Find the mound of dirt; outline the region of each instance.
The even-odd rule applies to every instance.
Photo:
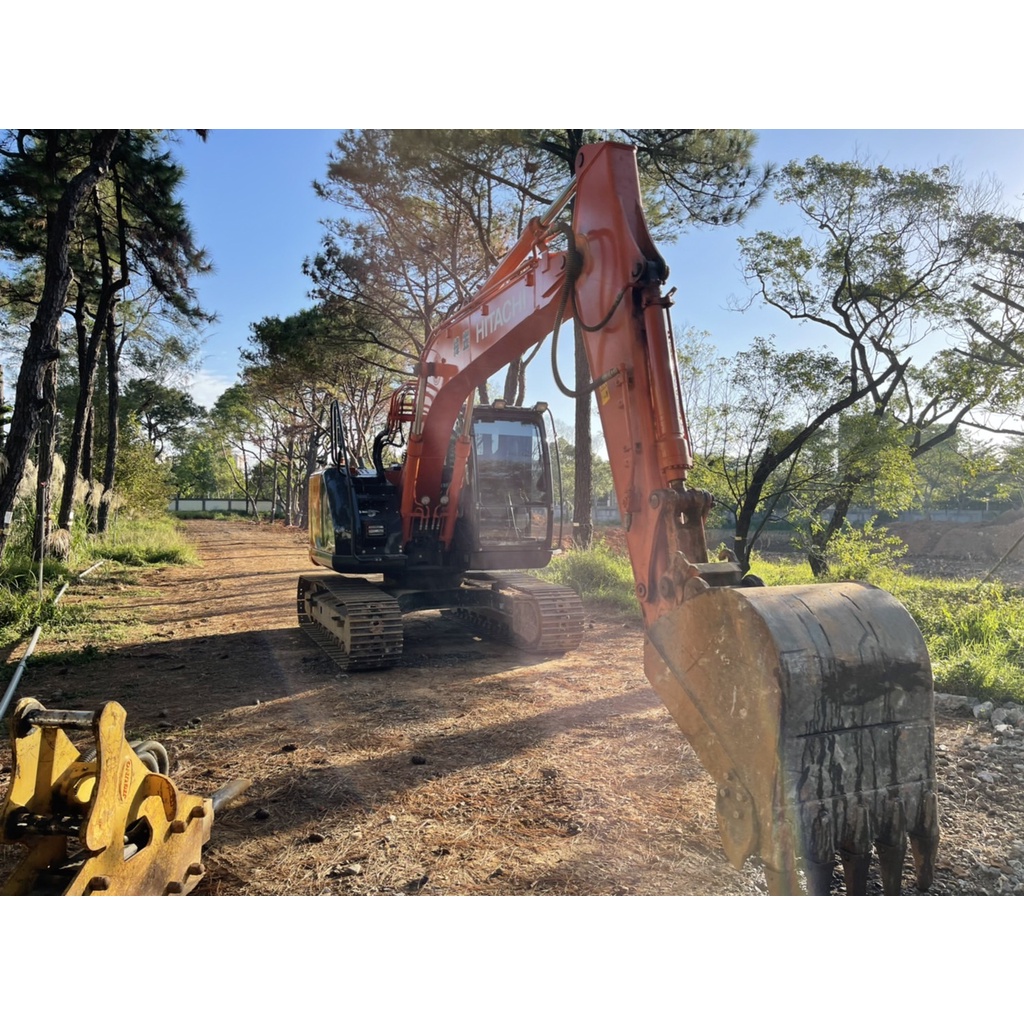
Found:
[[[993,564],[1009,553],[1008,560],[1024,561],[1024,514],[1018,511],[1005,513],[993,522],[982,524],[967,524],[951,522],[927,521],[892,526],[888,528],[891,534],[900,538],[907,545],[910,558],[924,557],[967,560]]]

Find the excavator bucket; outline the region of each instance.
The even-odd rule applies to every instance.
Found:
[[[837,856],[841,860],[847,894],[866,894],[873,846],[884,893],[900,894],[906,845],[909,837],[918,889],[931,885],[938,840],[933,741],[933,691],[929,655],[917,626],[905,608],[888,593],[861,582],[819,586],[710,588],[692,597],[648,628],[644,670],[717,785],[717,811],[725,853],[737,869],[751,856],[760,859],[771,894],[826,894],[838,887]]]

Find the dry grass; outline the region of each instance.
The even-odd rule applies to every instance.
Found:
[[[652,693],[636,677],[627,682],[554,674],[532,664],[492,675],[458,675],[441,690],[421,675],[360,677],[229,713],[190,745],[177,741],[181,776],[224,759],[224,767],[247,769],[256,780],[245,809],[223,815],[210,851],[210,876],[200,891],[275,894],[620,894],[687,891],[683,879],[695,873],[718,875],[731,886],[741,881],[726,870],[717,846],[710,782]],[[316,721],[313,734],[279,724]],[[244,748],[248,752],[243,765],[231,756]]]
[[[89,708],[113,698],[125,705],[132,737],[155,736],[166,742],[174,760],[171,776],[185,793],[210,793],[234,778],[253,780],[244,803],[219,814],[205,856],[208,872],[197,895],[423,894],[743,894],[760,892],[755,872],[733,873],[720,852],[710,781],[642,676],[642,632],[635,619],[599,611],[590,616],[582,648],[560,659],[541,660],[469,635],[458,622],[432,612],[407,618],[404,662],[395,671],[344,676],[300,635],[293,620],[295,577],[308,566],[301,536],[234,523],[189,523],[206,562],[201,566],[166,567],[146,577],[145,588],[109,589],[103,619],[143,619],[87,663],[41,662],[33,675],[31,694],[48,706]],[[44,639],[40,651],[55,655],[58,643]]]

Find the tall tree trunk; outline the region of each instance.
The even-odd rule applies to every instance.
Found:
[[[781,462],[775,454],[769,450],[762,454],[761,458],[751,478],[739,509],[736,514],[736,524],[734,540],[734,552],[743,572],[749,572],[753,541],[750,536],[754,516],[761,502],[761,497],[771,475]]]
[[[48,211],[46,228],[47,244],[42,295],[32,323],[17,382],[15,404],[4,449],[7,471],[0,483],[0,516],[13,508],[29,454],[36,437],[44,392],[44,380],[49,367],[59,359],[58,329],[72,280],[69,258],[70,241],[81,203],[107,171],[110,157],[119,133],[117,129],[96,132],[92,144],[89,164],[66,184],[55,207]],[[3,532],[0,536],[0,556],[6,547],[9,535]]]
[[[78,355],[78,396],[66,463],[64,484],[58,516],[58,524],[61,529],[69,530],[73,519],[75,496],[78,479],[83,475],[82,464],[87,424],[91,417],[95,386],[103,333],[113,312],[117,293],[127,287],[128,277],[123,265],[116,281],[108,250],[102,216],[94,193],[94,211],[95,231],[101,271],[101,278],[98,301],[90,331],[86,329],[85,295],[80,287],[75,314]],[[121,192],[115,175],[119,230],[121,235],[121,253],[125,252],[124,221],[121,209]]]
[[[120,382],[119,363],[121,351],[112,310],[108,317],[104,339],[107,361],[108,434],[102,484],[102,491],[97,514],[97,532],[103,534],[107,531],[114,486],[119,440],[119,410]]]
[[[295,497],[293,485],[294,435],[289,435],[286,466],[286,494],[287,498],[285,520],[285,525],[290,527],[294,525],[294,515]]]
[[[57,362],[53,361],[47,364],[43,382],[43,392],[39,417],[36,517],[33,535],[33,555],[36,560],[43,558],[46,553],[53,500],[52,482],[56,445],[56,428],[57,406],[56,388]]]
[[[88,485],[88,490],[85,504],[87,529],[89,533],[97,533],[97,503],[94,499],[97,485],[94,476],[95,424],[95,408],[94,404],[89,407],[84,435],[81,469],[81,475]]]
[[[521,395],[524,390],[525,382],[525,367],[522,358],[516,358],[511,361],[507,368],[503,390],[503,398],[507,405],[517,406],[522,403]]]
[[[851,483],[842,489],[834,502],[832,514],[827,523],[811,530],[811,545],[808,551],[808,562],[815,578],[821,578],[829,572],[829,565],[826,552],[827,546],[832,537],[845,523],[852,502],[855,485]]]
[[[104,314],[104,319],[94,325],[94,329],[86,335],[84,324],[78,321],[78,353],[79,357],[78,374],[78,394],[65,468],[65,475],[58,517],[59,528],[69,530],[73,519],[75,495],[78,479],[84,476],[83,463],[87,427],[91,417],[102,334],[102,323],[107,320]]]
[[[271,500],[270,523],[275,523],[279,490],[279,468],[276,453],[279,448],[279,428],[275,422],[271,439],[270,456],[270,463],[272,467],[271,482]]]
[[[79,391],[66,462],[65,475],[58,515],[58,528],[70,530],[72,525],[77,484],[79,479],[90,479],[85,470],[84,459],[87,432],[92,419],[92,407],[98,361],[94,356],[88,365],[80,366],[79,377]]]

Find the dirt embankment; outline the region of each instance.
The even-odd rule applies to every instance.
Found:
[[[993,578],[1015,585],[1024,585],[1024,513],[1011,510],[989,523],[975,524],[923,520],[910,524],[889,526],[888,531],[907,545],[906,560],[915,570],[949,577],[984,576],[994,569]]]
[[[51,707],[91,709],[112,698],[126,706],[131,735],[161,738],[173,752],[172,778],[186,792],[209,793],[235,777],[253,780],[246,804],[218,815],[198,894],[762,894],[760,872],[731,870],[719,850],[713,785],[642,675],[642,633],[637,623],[608,615],[590,614],[582,647],[564,658],[541,660],[466,633],[459,623],[433,612],[407,617],[403,664],[390,672],[343,675],[296,628],[295,578],[309,567],[300,535],[282,529],[197,521],[187,526],[203,557],[202,566],[154,571],[138,587],[116,590],[97,572],[68,599],[96,601],[101,619],[138,622],[123,641],[101,647],[97,657],[36,662],[20,689]],[[977,783],[962,762],[985,765],[979,746],[993,742],[962,708],[939,717],[945,841],[935,893],[985,892],[995,864],[1011,861],[1022,834],[1022,791],[1010,762],[995,783]],[[9,782],[9,748],[0,745],[0,792]],[[0,855],[0,878],[14,861],[10,850]],[[73,655],[44,640],[40,653]]]

